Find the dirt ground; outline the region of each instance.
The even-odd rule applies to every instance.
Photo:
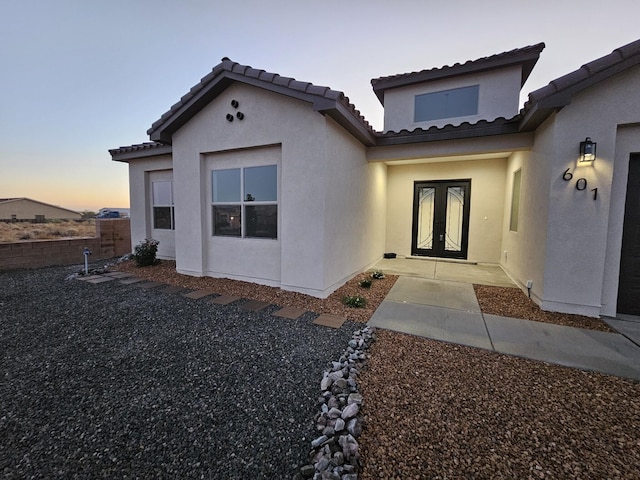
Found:
[[[42,240],[56,240],[66,238],[75,238],[96,237],[96,224],[94,219],[82,221],[50,221],[43,223],[17,222],[11,223],[0,222],[0,243],[10,243],[23,241]]]
[[[180,286],[195,290],[209,290],[216,293],[254,299],[282,306],[292,306],[319,313],[327,313],[344,316],[353,321],[367,322],[397,280],[397,276],[387,275],[382,280],[372,280],[371,288],[364,288],[359,285],[362,280],[370,278],[370,274],[364,273],[355,277],[324,300],[299,293],[285,291],[277,288],[232,280],[207,277],[193,277],[176,273],[174,261],[161,261],[159,265],[139,268],[132,262],[121,263],[118,268],[140,277]],[[475,285],[476,296],[483,313],[505,316],[601,331],[611,331],[607,324],[599,319],[576,315],[543,311],[518,288],[510,288],[480,285]],[[342,304],[343,296],[362,296],[366,301],[365,308],[353,308]]]

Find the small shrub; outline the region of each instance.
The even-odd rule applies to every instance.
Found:
[[[132,256],[135,261],[136,265],[139,267],[151,266],[157,263],[156,255],[159,242],[155,240],[151,239],[146,239],[135,247],[134,252]]]
[[[382,271],[378,270],[377,270],[373,272],[372,271],[371,277],[374,279],[381,279],[385,278],[385,276]]]
[[[362,308],[366,306],[366,301],[367,300],[362,297],[358,296],[344,296],[342,300],[343,304],[353,308]]]
[[[372,281],[369,279],[364,279],[359,282],[359,285],[363,288],[369,289],[372,285]]]

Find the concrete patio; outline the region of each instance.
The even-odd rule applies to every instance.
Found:
[[[501,286],[516,286],[498,265],[482,265],[453,262],[404,258],[382,260],[375,268],[401,276],[368,323],[372,326],[442,341],[476,347],[535,360],[640,380],[640,318],[627,316],[616,319],[603,319],[619,333],[610,333],[485,314],[481,312],[473,288],[473,283]]]

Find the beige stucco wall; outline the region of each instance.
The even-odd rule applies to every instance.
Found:
[[[636,92],[640,74],[640,66],[590,88],[573,97],[571,103],[557,113],[550,127],[554,131],[545,138],[536,138],[535,149],[542,151],[541,157],[548,168],[549,201],[544,274],[544,288],[540,303],[542,308],[596,316],[603,314],[612,315],[615,311],[615,297],[612,279],[617,277],[619,270],[619,253],[621,234],[621,207],[624,203],[626,176],[625,172],[629,151],[640,151],[640,140],[625,132],[619,137],[619,125],[639,124],[640,120],[640,96],[629,93]],[[597,160],[591,165],[577,166],[579,142],[588,136],[597,143]],[[586,178],[587,188],[581,192],[576,189],[577,178]],[[573,179],[567,182],[562,179],[562,174],[568,167],[573,174]],[[592,189],[598,187],[598,198],[594,201]],[[614,172],[617,168],[616,181],[614,185]]]
[[[341,211],[370,218],[371,211],[382,202],[366,202],[362,192],[372,194],[368,186],[384,168],[367,165],[364,148],[330,120],[313,110],[311,104],[242,84],[236,83],[228,88],[173,135],[173,155],[174,195],[176,206],[176,259],[178,271],[186,274],[216,276],[252,281],[325,297],[346,278],[356,273],[382,255],[382,240],[365,251],[370,252],[379,247],[376,253],[353,252],[352,247],[374,227],[368,226],[361,228],[347,225]],[[224,165],[278,164],[279,168],[278,240],[211,237],[211,169],[217,162]],[[244,119],[228,122],[225,116],[236,111],[244,113]],[[237,110],[230,106],[232,98],[240,102]],[[380,222],[372,224],[382,231]]]
[[[386,241],[385,251],[392,252],[406,256],[411,255],[411,247],[414,181],[471,179],[468,261],[499,263],[500,259],[504,205],[505,178],[507,161],[505,157],[482,160],[428,163],[403,165],[389,165],[387,173],[388,179],[388,191]]]
[[[553,140],[552,121],[543,125],[536,131],[535,146],[531,151],[516,152],[509,157],[506,172],[506,184],[504,202],[505,208],[504,212],[502,248],[500,260],[501,265],[520,286],[524,288],[530,279],[533,283],[530,295],[539,302],[543,296],[545,255],[546,251],[548,213],[549,205],[549,171],[548,164]],[[521,184],[518,227],[517,231],[510,231],[511,200],[513,189],[513,173],[521,169]]]
[[[386,178],[386,164],[368,164],[365,148],[333,121],[328,120],[327,138],[326,179],[324,202],[324,255],[325,260],[324,283],[332,290],[360,271],[366,266],[370,266],[381,258],[385,244]]]
[[[12,215],[16,215],[16,220],[35,220],[36,215],[44,215],[45,220],[60,219],[79,220],[83,216],[79,213],[60,208],[28,199],[21,199],[23,198],[0,203],[0,219],[12,219]]]
[[[205,224],[205,241],[204,245],[206,266],[204,274],[218,276],[228,276],[234,278],[246,280],[259,279],[264,283],[279,285],[281,277],[281,246],[280,239],[239,238],[233,237],[213,236],[211,199],[212,194],[211,171],[216,170],[269,165],[276,165],[280,172],[282,168],[281,159],[281,147],[277,145],[209,154],[205,156],[205,175],[207,180],[204,186],[206,200],[203,215],[207,216]],[[280,227],[277,232],[282,232]]]
[[[162,238],[158,238],[158,231],[152,231],[151,181],[155,178],[160,179],[171,179],[172,159],[171,155],[160,155],[133,160],[129,162],[130,213],[131,225],[131,236],[132,250],[141,242],[148,238],[159,240],[158,251],[158,258],[175,259],[175,239],[174,232],[160,231]]]
[[[458,125],[464,122],[475,123],[480,120],[493,120],[499,117],[510,118],[518,113],[521,76],[521,66],[513,66],[502,69],[433,81],[432,82],[387,90],[384,97],[384,131],[399,131],[406,129],[410,131],[419,128],[427,129],[432,126],[440,127],[449,124]],[[442,119],[424,122],[414,122],[414,97],[418,95],[456,88],[465,87],[479,84],[478,113],[474,115]]]

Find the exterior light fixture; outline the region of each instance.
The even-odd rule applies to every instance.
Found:
[[[596,157],[596,142],[593,142],[590,137],[586,137],[585,141],[580,142],[580,155],[579,162],[591,162],[595,161]]]

